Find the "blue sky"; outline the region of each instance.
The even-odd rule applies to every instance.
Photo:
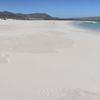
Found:
[[[44,13],[45,12],[53,16],[64,17],[77,17],[92,16],[100,16],[100,0],[0,0],[0,11],[5,11],[20,12],[27,13],[42,12]]]

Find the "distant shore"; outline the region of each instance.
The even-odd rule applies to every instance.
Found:
[[[0,11],[0,18],[4,20],[9,19],[23,20],[54,20],[63,21],[64,20],[69,21],[67,20],[74,21],[100,21],[100,17],[84,17],[70,18],[62,18],[55,16],[57,17],[52,16],[47,13],[31,13],[27,14],[23,13],[17,13],[6,11]]]

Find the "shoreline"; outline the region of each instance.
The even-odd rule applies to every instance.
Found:
[[[92,33],[100,33],[100,30],[97,30],[97,29],[92,29],[93,28],[85,27],[85,26],[81,26],[81,25],[79,25],[79,24],[77,25],[77,21],[74,22],[73,21],[71,25],[81,30],[86,31],[86,32],[92,32]],[[85,22],[93,22],[93,21],[85,21]],[[84,22],[84,21],[80,21],[80,22]],[[79,22],[79,21],[78,22]]]

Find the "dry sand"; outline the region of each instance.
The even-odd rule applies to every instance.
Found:
[[[58,88],[64,88],[68,89],[79,88],[86,90],[87,90],[100,93],[100,40],[100,36],[97,32],[88,30],[82,29],[73,25],[71,21],[26,21],[8,20],[2,21],[4,20],[0,20],[0,99],[3,100],[33,100],[34,89],[46,88]]]

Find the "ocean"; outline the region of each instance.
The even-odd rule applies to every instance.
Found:
[[[96,30],[100,30],[100,21],[84,21],[82,22],[78,22],[77,25],[79,25],[81,27],[91,29]]]

